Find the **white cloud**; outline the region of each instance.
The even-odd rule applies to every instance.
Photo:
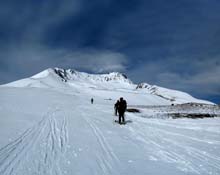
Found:
[[[86,49],[74,51],[67,50],[51,49],[37,45],[31,45],[28,47],[27,45],[23,47],[13,47],[13,49],[10,49],[10,52],[7,52],[7,50],[0,50],[0,56],[5,58],[1,61],[2,67],[3,70],[5,66],[8,70],[4,70],[7,74],[8,77],[18,77],[22,78],[30,76],[41,71],[50,67],[71,68],[90,72],[99,73],[117,71],[124,72],[126,69],[126,65],[128,64],[127,60],[128,60],[126,56],[120,53],[106,50],[101,50],[99,51],[91,49]]]
[[[73,52],[63,58],[67,61],[67,64],[70,64],[74,66],[75,68],[84,69],[95,72],[99,73],[113,71],[125,71],[127,62],[127,60],[126,56],[120,53],[104,50],[105,51],[89,50],[80,50],[82,51]]]

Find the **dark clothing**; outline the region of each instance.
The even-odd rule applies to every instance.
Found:
[[[94,101],[94,100],[92,97],[91,102],[92,105]]]
[[[121,112],[125,112],[127,108],[127,102],[124,100],[120,100],[118,104],[118,111]]]
[[[125,112],[119,112],[119,124],[124,123],[125,122],[124,113]]]
[[[118,100],[115,104],[114,108],[115,110],[115,114],[117,117],[118,110],[119,102]]]
[[[127,102],[125,100],[121,99],[118,104],[118,108],[119,118],[119,123],[121,123],[121,119],[124,124],[125,121],[124,114],[127,108]]]

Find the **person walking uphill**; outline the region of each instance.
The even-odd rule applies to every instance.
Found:
[[[119,101],[118,106],[119,120],[119,124],[124,124],[125,122],[124,114],[127,108],[127,104],[126,100],[125,100],[121,97]]]
[[[118,99],[114,106],[115,112],[115,116],[117,116],[118,112],[119,101]]]

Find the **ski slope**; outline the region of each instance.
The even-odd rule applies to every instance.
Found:
[[[31,83],[26,80],[27,84],[20,83],[20,87],[6,86],[0,86],[0,175],[7,175],[90,175],[131,175],[136,174],[143,175],[147,174],[152,175],[220,175],[220,118],[194,119],[176,119],[143,117],[139,114],[126,113],[127,125],[119,125],[114,122],[115,118],[113,108],[116,99],[123,95],[127,100],[129,105],[147,105],[152,104],[157,105],[160,101],[162,105],[170,104],[165,100],[151,94],[144,94],[130,89],[121,84],[117,86],[115,82],[114,88],[109,88],[103,83],[98,84],[92,79],[90,84],[83,81],[65,83],[58,83],[55,78],[48,78],[48,74],[42,74],[36,78],[40,81],[33,80]],[[153,113],[154,110],[145,108],[144,113]],[[94,105],[90,104],[90,99],[94,97]],[[33,87],[33,82],[38,84],[41,87]],[[128,82],[125,82],[126,86],[134,86]],[[57,83],[57,88],[50,83]],[[41,86],[43,81],[44,87]],[[45,78],[50,80],[46,81]]]

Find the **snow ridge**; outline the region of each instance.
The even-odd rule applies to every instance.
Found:
[[[213,104],[213,103],[204,100],[200,100],[193,97],[187,93],[175,90],[173,90],[161,87],[155,85],[151,85],[146,83],[142,83],[137,85],[132,82],[127,76],[123,74],[118,72],[114,72],[106,74],[92,74],[81,72],[72,69],[50,68],[29,78],[24,79],[13,82],[3,86],[16,87],[33,87],[54,89],[58,90],[65,89],[71,91],[75,90],[79,92],[83,89],[87,89],[89,90],[92,88],[98,90],[105,90],[104,94],[105,93],[109,93],[109,91],[114,91],[113,97],[115,94],[122,93],[122,91],[127,94],[135,93],[144,96],[148,95],[147,99],[149,102],[156,101],[156,104],[163,105],[166,103],[169,104],[179,104],[192,102],[196,103]]]
[[[82,72],[79,72],[75,70],[69,69],[54,68],[55,75],[56,73],[63,81],[67,82],[69,80],[83,80],[87,81],[89,80],[103,82],[111,82],[109,81],[122,82],[132,84],[131,80],[128,79],[126,75],[123,74],[118,72],[114,72],[107,74],[90,74]]]
[[[168,100],[173,103],[176,103],[174,102],[178,101],[182,103],[186,103],[190,102],[187,100],[191,99],[192,100],[191,102],[197,103],[212,104],[214,104],[205,100],[200,100],[193,97],[190,94],[176,90],[170,89],[165,88],[154,85],[152,85],[145,83],[141,83],[137,85],[136,89],[139,90],[143,90],[149,93],[160,97],[164,99]]]

